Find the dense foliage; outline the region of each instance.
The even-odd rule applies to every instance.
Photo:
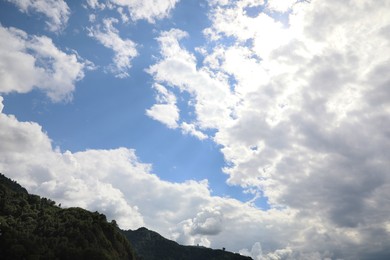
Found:
[[[184,246],[170,240],[166,239],[157,233],[144,228],[139,229],[134,231],[130,230],[126,231],[122,231],[132,244],[137,255],[137,259],[150,260],[175,260],[179,259],[194,260],[204,259],[213,260],[221,259],[228,260],[247,260],[252,258],[221,250],[215,250],[208,248],[196,246]]]
[[[25,189],[15,182],[0,174],[0,259],[7,259],[123,259],[135,259],[132,249],[128,241],[121,233],[115,222],[108,223],[105,216],[97,212],[93,213],[80,208],[74,208],[62,209],[52,200],[29,194]]]

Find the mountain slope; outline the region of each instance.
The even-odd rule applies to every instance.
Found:
[[[234,260],[247,260],[252,258],[221,250],[214,250],[209,248],[194,246],[184,246],[163,237],[157,233],[141,227],[140,229],[133,231],[132,230],[122,231],[132,244],[137,255],[137,259],[150,260],[176,260],[180,259],[193,260],[206,259],[215,260],[219,259]]]
[[[128,241],[120,232],[115,223],[108,223],[105,216],[97,212],[93,213],[80,208],[74,208],[62,209],[55,205],[54,201],[34,195],[29,194],[25,189],[15,182],[0,174],[0,253],[1,259],[116,259],[135,259],[133,251]]]
[[[71,208],[63,209],[55,205],[54,201],[34,195],[28,193],[26,189],[0,173],[0,259],[8,260],[27,259],[92,259],[96,260],[105,259],[172,260],[186,259],[191,260],[215,260],[219,259],[234,260],[246,260],[250,258],[222,250],[214,250],[209,248],[193,246],[184,246],[165,238],[153,231],[143,228],[133,231],[124,231],[119,229],[114,220],[110,223],[106,221],[106,216],[97,212],[93,213],[81,208]]]

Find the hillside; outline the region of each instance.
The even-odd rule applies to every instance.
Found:
[[[25,189],[15,182],[0,174],[0,253],[1,259],[73,259],[135,259],[133,251],[128,241],[120,232],[115,223],[108,223],[105,216],[97,212],[93,213],[80,208],[74,208],[62,209],[55,205],[54,201],[34,195],[29,194]]]
[[[120,230],[114,220],[110,223],[106,221],[106,216],[97,212],[91,212],[81,208],[71,208],[63,209],[55,204],[52,200],[29,194],[27,190],[14,181],[0,173],[0,259],[8,260],[27,259],[92,259],[96,260],[111,259],[163,260],[174,259],[193,260],[197,259],[211,260],[215,259],[238,260],[252,259],[247,257],[222,250],[214,250],[209,248],[193,246],[184,246],[165,238],[153,231],[143,228],[134,231],[130,230],[126,231]]]
[[[184,246],[163,237],[157,233],[144,228],[139,229],[134,231],[130,230],[126,231],[122,231],[132,244],[137,255],[137,259],[148,260],[173,260],[180,259],[193,260],[206,259],[215,260],[219,259],[230,260],[246,260],[252,258],[221,250],[214,250],[209,248],[194,246]]]

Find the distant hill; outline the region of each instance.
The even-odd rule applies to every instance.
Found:
[[[25,189],[15,182],[0,174],[0,258],[13,260],[20,259],[70,259],[74,260],[81,259],[135,259],[134,253],[128,241],[121,233],[115,222],[108,223],[105,216],[97,212],[93,213],[80,208],[61,209],[52,200],[29,194]]]
[[[157,260],[214,260],[221,259],[242,260],[250,258],[222,250],[214,250],[209,248],[193,246],[184,246],[163,237],[157,233],[144,228],[133,231],[124,231],[119,229],[115,221],[107,222],[106,216],[97,212],[91,212],[81,208],[71,208],[63,209],[55,204],[52,200],[29,194],[27,190],[14,181],[0,173],[0,259],[9,260],[27,259],[36,260],[66,259],[73,260],[83,259],[100,260],[118,259]]]
[[[221,250],[215,250],[208,248],[196,246],[184,246],[163,237],[157,233],[149,230],[144,227],[134,231],[130,230],[126,231],[122,231],[123,233],[129,240],[136,251],[137,259],[148,260],[175,260],[182,259],[195,260],[206,259],[215,260],[219,259],[234,260],[247,260],[252,258]]]

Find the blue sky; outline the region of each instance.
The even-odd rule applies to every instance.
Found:
[[[225,0],[196,1],[192,0],[87,0],[83,1],[19,0],[1,0],[0,9],[0,171],[25,186],[30,192],[51,198],[66,207],[79,206],[104,213],[125,229],[146,226],[182,244],[197,244],[234,251],[260,259],[384,259],[390,255],[389,189],[390,179],[388,175],[390,142],[388,130],[390,109],[389,83],[390,19],[388,1],[369,1]]]
[[[86,3],[71,2],[67,4],[72,11],[66,29],[60,32],[49,33],[44,28],[44,17],[33,12],[21,16],[19,10],[11,3],[2,3],[6,8],[2,9],[5,18],[1,21],[4,26],[14,26],[37,35],[50,35],[55,45],[64,50],[69,48],[77,51],[78,55],[94,63],[96,69],[86,72],[86,76],[77,83],[77,91],[73,92],[71,100],[53,104],[41,91],[33,91],[24,95],[10,94],[4,102],[5,106],[4,112],[16,115],[20,120],[37,122],[61,150],[75,152],[90,149],[109,149],[124,147],[136,149],[138,155],[143,162],[153,164],[153,172],[157,174],[164,180],[175,182],[182,182],[189,179],[198,180],[208,179],[214,195],[230,196],[245,201],[252,198],[243,193],[241,188],[225,184],[227,177],[221,170],[225,163],[217,144],[209,140],[200,140],[168,128],[147,116],[145,112],[154,102],[153,78],[144,70],[152,65],[159,52],[158,44],[155,39],[161,30],[168,30],[173,27],[185,30],[191,34],[191,38],[182,43],[191,50],[202,44],[205,38],[200,31],[211,23],[207,19],[207,2],[189,1],[185,3],[179,3],[169,15],[171,19],[164,19],[153,25],[142,20],[118,25],[121,36],[130,38],[139,45],[137,57],[132,61],[126,78],[118,78],[111,73],[105,72],[105,68],[111,63],[113,52],[87,36],[87,29],[94,24],[88,21],[88,15],[94,13],[86,7]],[[105,10],[96,14],[101,18],[110,17],[121,18],[117,11]],[[181,100],[183,104],[182,110],[191,109],[186,104],[189,99],[183,96]],[[21,17],[16,22],[8,17]],[[258,204],[262,207],[268,207],[263,203]]]

